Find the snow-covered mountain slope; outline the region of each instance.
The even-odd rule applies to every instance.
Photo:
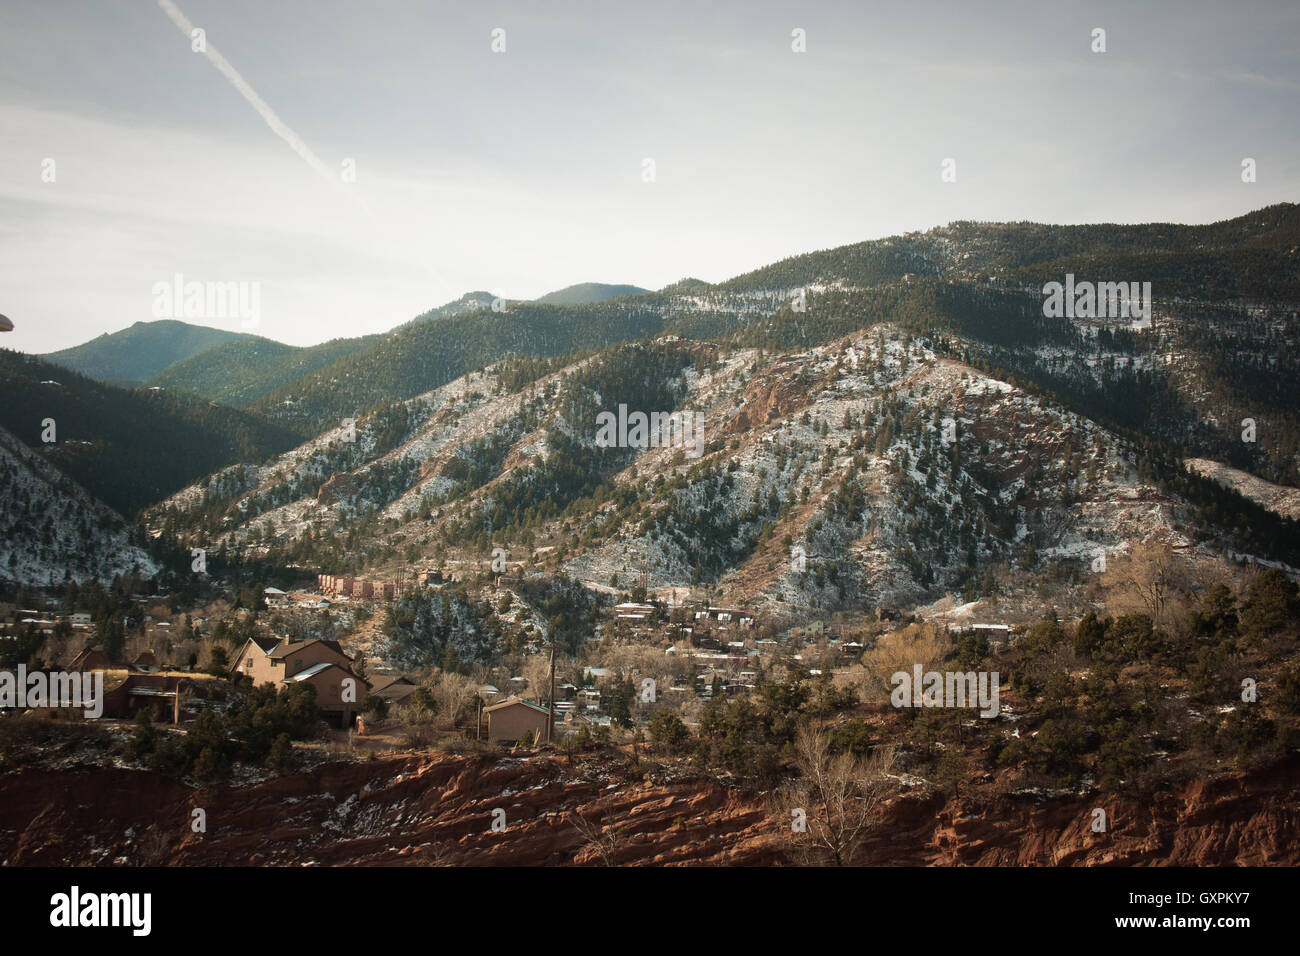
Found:
[[[1208,477],[1258,503],[1277,514],[1294,519],[1300,519],[1300,489],[1271,483],[1249,473],[1222,463],[1205,459],[1193,458],[1186,461],[1189,470]]]
[[[1073,411],[943,355],[926,339],[885,323],[802,352],[772,352],[671,338],[614,348],[523,382],[502,363],[328,433],[259,468],[227,471],[170,499],[150,514],[151,527],[179,532],[193,546],[245,548],[320,567],[384,575],[433,561],[486,570],[499,546],[512,562],[563,570],[594,588],[627,587],[645,575],[650,587],[703,586],[734,600],[796,608],[829,608],[909,603],[1019,567],[1078,579],[1099,559],[1156,536],[1182,550],[1215,550],[1217,543],[1194,531],[1196,507],[1154,482],[1133,443]],[[623,404],[630,410],[699,416],[701,445],[683,440],[646,448],[603,448],[596,417]]]
[[[131,542],[126,524],[120,516],[91,495],[7,431],[0,429],[0,579],[33,585],[58,585],[68,579],[83,580],[94,578],[106,583],[118,574],[137,573],[150,577],[158,571],[148,554]]]

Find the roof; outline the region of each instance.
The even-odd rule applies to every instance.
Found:
[[[263,652],[268,654],[281,642],[273,636],[265,636],[255,635],[250,640],[260,648]]]
[[[484,713],[490,713],[510,707],[517,706],[522,706],[527,707],[544,715],[549,713],[547,709],[520,698],[512,698],[505,701],[484,708]]]
[[[399,703],[409,697],[418,689],[416,685],[394,682],[381,689],[371,691],[374,695],[395,703]]]
[[[272,595],[285,595],[287,592],[277,588],[273,587],[267,587],[264,591],[265,594]]]
[[[309,640],[286,643],[281,643],[268,655],[274,660],[282,659],[305,648],[314,644],[320,644],[324,645],[342,656],[346,657],[337,640],[311,639]]]
[[[286,680],[301,681],[313,677],[332,667],[337,667],[342,670],[343,668],[335,662],[321,662],[308,667],[288,678]]]
[[[372,678],[371,685],[372,692],[377,693],[395,685],[405,685],[414,688],[415,683],[405,676],[406,675],[379,675]]]

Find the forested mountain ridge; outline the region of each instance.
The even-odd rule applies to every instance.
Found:
[[[194,547],[237,548],[287,563],[384,576],[424,563],[484,566],[496,546],[528,565],[562,571],[592,588],[611,588],[646,574],[651,587],[707,586],[758,605],[832,609],[919,601],[947,589],[981,597],[1018,576],[1050,572],[1083,589],[1092,559],[1154,537],[1210,561],[1243,552],[1300,565],[1296,526],[1185,470],[1164,446],[1108,429],[1051,399],[943,355],[965,346],[886,322],[798,352],[663,338],[520,372],[525,360],[506,361],[358,421],[352,441],[339,428],[259,469],[232,469],[150,510],[150,527]],[[600,414],[620,407],[702,416],[699,446],[603,447],[598,439]]]
[[[1220,298],[1228,295],[1296,301],[1300,278],[1300,205],[1286,203],[1267,207],[1226,221],[1205,225],[1153,224],[1128,225],[1110,224],[1064,225],[959,221],[921,233],[910,233],[792,257],[717,284],[716,288],[735,292],[794,288],[819,284],[841,284],[864,287],[894,280],[908,273],[958,279],[1000,275],[1006,282],[1039,285],[1048,280],[1061,281],[1067,270],[1082,276],[1092,269],[1102,270],[1097,277],[1116,281],[1140,278],[1164,285],[1159,294]]]
[[[0,427],[0,578],[41,586],[61,586],[65,581],[94,579],[107,583],[117,574],[153,575],[157,568],[146,552],[132,540],[131,530],[122,517],[97,500],[15,436]]]
[[[412,398],[514,355],[558,362],[562,357],[669,334],[735,347],[806,351],[881,323],[927,338],[936,353],[1042,394],[1132,441],[1157,443],[1160,456],[1216,459],[1282,485],[1300,484],[1300,409],[1294,388],[1300,332],[1288,291],[1297,269],[1237,267],[1257,255],[1266,266],[1295,256],[1300,212],[1285,203],[1209,226],[1067,226],[967,223],[800,256],[714,286],[691,278],[657,291],[578,307],[512,301],[493,311],[489,293],[471,293],[383,336],[331,342],[303,351],[252,337],[226,343],[163,373],[156,382],[184,383],[249,407],[249,416],[226,417],[206,403],[192,402],[167,387],[144,398],[187,418],[217,416],[210,426],[230,436],[187,458],[193,465],[182,481],[236,463],[259,465],[268,449],[283,449],[353,418],[385,416]],[[1093,263],[1110,263],[1107,273],[1080,272],[1080,278],[1142,280],[1156,256],[1177,282],[1153,281],[1155,328],[1144,332],[1085,328],[1043,315],[1039,279]],[[155,500],[136,477],[114,490],[112,468],[99,475],[72,446],[53,453],[103,497],[128,512]],[[29,444],[40,443],[29,416],[7,419]],[[181,484],[173,477],[155,484],[159,499]],[[1241,440],[1246,420],[1256,423],[1255,441]],[[1183,282],[1211,297],[1182,296]],[[143,418],[135,418],[135,434],[147,434]],[[1237,278],[1226,285],[1220,281],[1223,267]]]
[[[298,444],[301,438],[289,430],[248,413],[220,406],[169,390],[121,388],[104,384],[43,360],[8,350],[0,350],[0,425],[102,501],[128,517],[196,479],[236,461],[258,462]]]
[[[80,345],[41,356],[46,360],[101,381],[125,383],[140,383],[152,378],[178,362],[182,362],[217,346],[237,340],[256,338],[249,334],[195,325],[176,320],[160,320],[148,322],[136,322],[130,327],[111,334],[107,333]]]
[[[186,391],[202,398],[237,407],[246,407],[281,387],[378,341],[380,334],[350,339],[335,339],[312,347],[295,347],[259,337],[229,341],[171,366],[148,381],[148,385]]]
[[[1038,294],[1044,280],[1062,281],[1067,270],[1094,281],[1152,281],[1156,298],[1231,303],[1241,300],[1283,307],[1300,300],[1300,206],[1282,204],[1209,226],[1056,226],[1027,223],[956,223],[919,234],[883,239],[795,257],[715,285],[688,279],[662,290],[577,307],[511,302],[494,312],[487,300],[478,310],[459,311],[434,323],[416,321],[264,397],[251,407],[298,430],[318,430],[384,402],[401,401],[437,387],[470,370],[515,354],[558,355],[666,333],[720,340],[752,338],[757,321],[788,312],[794,295],[830,297],[824,301],[853,315],[855,325],[837,325],[834,335],[924,309],[929,292],[912,288],[930,278],[982,290]],[[791,335],[772,348],[819,343],[816,315],[787,327]],[[1008,307],[1020,311],[1022,303],[1007,299]]]
[[[649,291],[638,286],[623,284],[609,284],[588,282],[577,284],[543,295],[534,301],[540,304],[553,305],[585,305],[604,301],[613,298],[643,294]]]

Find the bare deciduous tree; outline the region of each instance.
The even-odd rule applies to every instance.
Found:
[[[477,694],[477,687],[468,677],[452,672],[443,672],[432,688],[432,694],[438,705],[438,713],[441,718],[454,722],[460,711]]]
[[[576,811],[571,811],[567,816],[584,839],[584,844],[598,854],[605,866],[617,866],[618,842],[618,830],[603,823],[587,819]]]
[[[1167,609],[1172,597],[1187,586],[1184,566],[1167,542],[1147,541],[1134,546],[1130,553],[1114,560],[1105,582],[1110,588],[1112,602],[1121,609],[1129,608],[1147,613],[1156,629],[1162,629],[1167,619]]]
[[[879,748],[866,760],[850,753],[832,754],[829,734],[824,730],[805,724],[796,732],[795,761],[800,774],[799,779],[783,788],[778,801],[790,855],[801,864],[846,866],[852,865],[865,839],[877,824],[881,807],[897,789],[891,775],[895,759],[893,747]],[[794,810],[803,810],[804,832],[795,832],[791,825]]]

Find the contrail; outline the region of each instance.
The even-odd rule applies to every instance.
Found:
[[[210,42],[205,44],[205,55],[212,63],[231,83],[277,135],[283,139],[298,155],[331,184],[339,185],[339,176],[316,156],[303,140],[281,120],[271,107],[267,104],[224,56],[223,57]],[[158,4],[186,37],[191,39],[194,25],[171,0],[158,0]]]
[[[209,42],[205,42],[204,54],[230,82],[276,134],[327,182],[337,189],[341,189],[346,198],[364,213],[371,226],[379,230],[382,241],[391,248],[395,242],[386,230],[382,229],[375,214],[367,203],[352,189],[342,189],[342,181],[338,171],[327,166],[257,93],[225,57]],[[187,39],[192,39],[194,25],[172,0],[157,0],[158,4]],[[436,268],[426,263],[423,268],[439,282],[448,285],[446,280]]]

